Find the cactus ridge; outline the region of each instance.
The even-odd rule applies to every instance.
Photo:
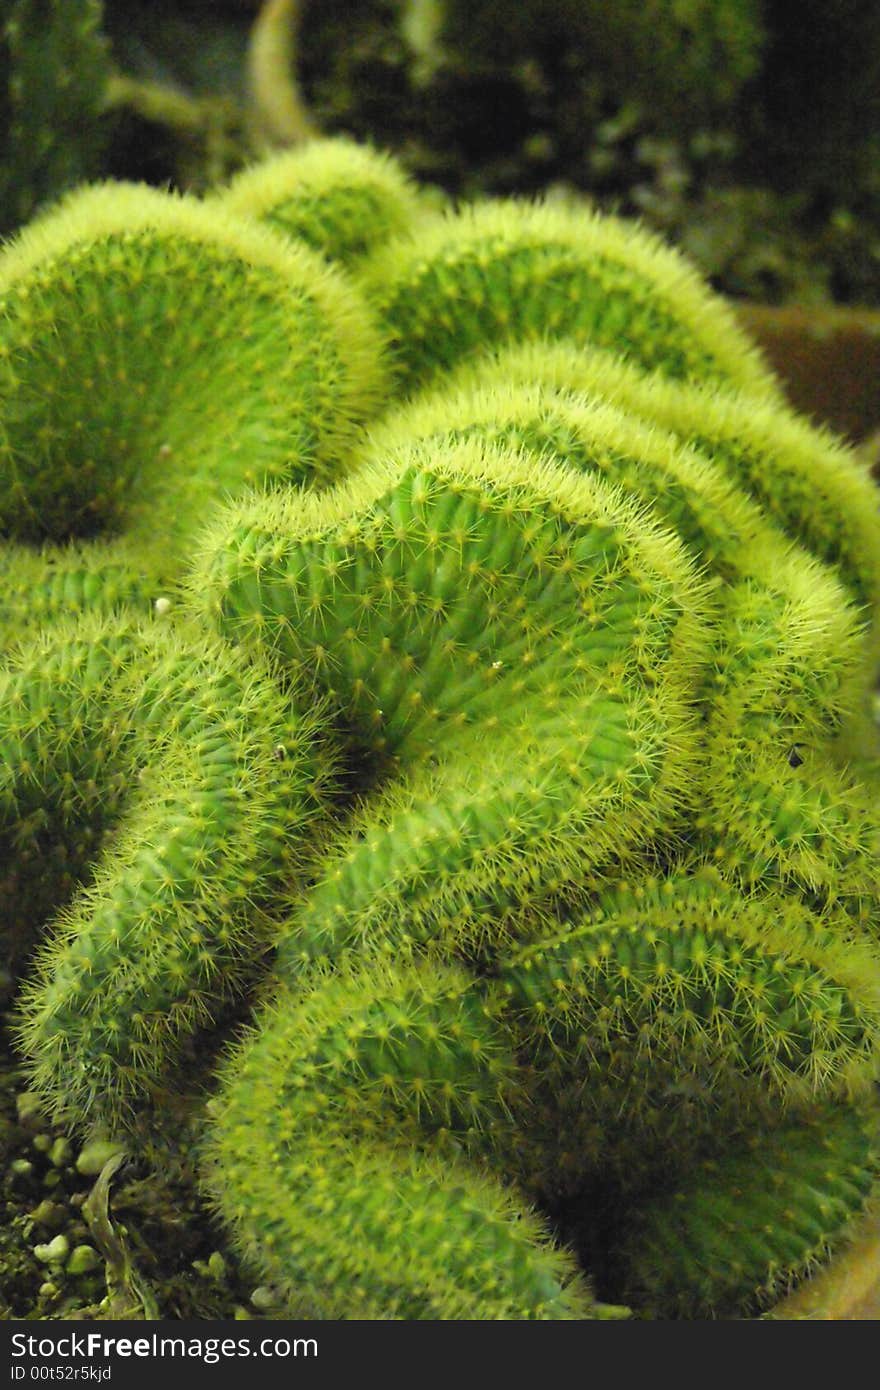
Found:
[[[512,344],[463,363],[443,384],[445,391],[458,394],[468,390],[541,386],[602,401],[678,437],[727,476],[732,483],[754,499],[764,516],[812,554],[836,567],[856,602],[872,619],[880,604],[880,516],[875,485],[866,464],[855,451],[823,427],[817,427],[779,403],[762,399],[720,383],[675,381],[660,371],[646,372],[634,360],[573,341]]]
[[[880,1062],[880,957],[865,941],[848,940],[829,918],[816,917],[798,901],[764,893],[746,898],[708,867],[603,892],[586,912],[507,956],[498,968],[509,1002],[507,1017],[544,1087],[577,1094],[576,1116],[590,1127],[603,1116],[598,1097],[609,1076],[627,1096],[628,1124],[655,1113],[675,1082],[690,1073],[701,1076],[707,1103],[705,1122],[717,1127],[719,1102],[734,1094],[739,1120],[750,1099],[764,1110],[802,1106],[818,1098],[865,1096],[874,1086]]]
[[[737,666],[757,668],[762,655],[765,674],[776,652],[780,671],[789,662],[787,712],[804,726],[819,719],[833,729],[863,687],[866,660],[861,623],[835,568],[805,554],[764,517],[759,508],[711,461],[650,424],[643,424],[608,404],[538,385],[482,387],[476,373],[474,386],[457,391],[441,388],[390,414],[370,429],[367,456],[379,459],[406,439],[445,440],[472,437],[527,450],[542,458],[555,458],[574,469],[598,474],[619,486],[654,513],[657,521],[672,528],[702,566],[726,582],[718,597],[722,606],[739,583],[736,616],[721,622],[726,637],[716,659],[716,685],[742,679]],[[759,603],[766,594],[760,623],[752,619],[754,634],[747,642],[739,610]],[[732,637],[725,632],[729,624],[736,627]]]
[[[34,547],[7,542],[0,547],[0,652],[7,652],[22,640],[27,640],[57,620],[77,613],[102,612],[109,618],[129,611],[146,617],[160,598],[171,604],[175,589],[165,581],[166,557],[157,544],[150,552],[146,544],[133,554],[128,537],[114,537],[106,540],[75,542],[66,545]]]
[[[361,419],[375,407],[383,378],[382,346],[355,288],[315,253],[193,199],[135,186],[106,184],[76,192],[6,247],[0,260],[0,531],[10,544],[50,545],[42,580],[36,556],[27,575],[45,601],[59,570],[80,564],[62,549],[69,540],[124,540],[128,562],[154,590],[174,581],[185,564],[191,537],[215,502],[250,484],[286,479],[326,482],[346,466]],[[94,550],[95,569],[108,568],[93,602],[112,605],[113,557]],[[13,628],[22,600],[15,592],[4,598],[0,628]]]
[[[423,962],[417,968],[387,961],[312,972],[294,993],[281,987],[248,1038],[224,1064],[204,1166],[214,1201],[266,1278],[303,1314],[322,1317],[443,1318],[582,1318],[594,1315],[593,1299],[571,1255],[553,1246],[545,1225],[515,1192],[465,1154],[469,1133],[504,1124],[513,1068],[495,1004],[477,994],[466,972]],[[270,1165],[262,1157],[266,1146],[274,1157]]]
[[[611,348],[641,365],[675,377],[726,381],[770,399],[779,399],[779,386],[721,298],[713,295],[685,259],[639,225],[581,208],[572,210],[511,200],[487,201],[449,213],[423,217],[409,236],[391,242],[361,264],[358,278],[392,343],[398,390],[406,395],[472,353],[513,340],[572,338],[579,343]]]
[[[382,151],[343,137],[310,140],[306,145],[272,155],[239,173],[225,187],[205,201],[214,206],[214,200],[232,215],[262,222],[290,238],[303,241],[333,261],[350,266],[394,237],[405,237],[421,214],[421,199],[405,175],[401,165]]]
[[[323,498],[258,498],[212,527],[193,571],[193,595],[225,633],[253,648],[266,648],[301,682],[338,705],[346,728],[377,762],[378,788],[340,840],[338,854],[295,918],[278,962],[329,953],[372,938],[384,921],[399,939],[431,940],[446,921],[469,949],[465,910],[482,902],[473,924],[478,937],[510,903],[529,895],[536,874],[585,872],[644,838],[675,814],[688,795],[698,755],[688,697],[709,645],[703,610],[705,590],[680,546],[605,482],[469,440],[438,451],[415,444]]]
[[[698,1163],[672,1190],[646,1200],[631,1217],[619,1240],[618,1257],[625,1294],[653,1317],[726,1317],[758,1313],[846,1244],[868,1202],[880,1168],[880,1130],[876,1106],[839,1104],[819,1106],[810,1114],[741,1139],[724,1152]]]
[[[1,812],[14,825],[24,807],[61,807],[63,832],[93,828],[109,788],[119,816],[88,879],[56,914],[19,999],[18,1036],[36,1086],[56,1114],[119,1126],[167,1070],[180,1037],[215,1016],[217,1008],[246,979],[269,932],[264,912],[281,877],[296,873],[304,854],[303,834],[324,811],[333,768],[320,713],[297,715],[270,673],[195,632],[90,615],[78,624],[58,625],[18,651],[4,673],[0,721],[5,759]]]

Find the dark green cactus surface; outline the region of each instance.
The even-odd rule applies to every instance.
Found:
[[[786,1290],[793,1275],[807,1274],[827,1258],[829,1247],[862,1207],[877,1177],[879,1132],[877,1107],[823,1107],[793,1123],[782,1123],[740,1141],[723,1154],[703,1160],[680,1185],[644,1203],[620,1241],[619,1258],[628,1271],[628,1295],[659,1316],[735,1316]]]
[[[437,214],[382,154],[336,139],[266,161],[199,201],[117,184],[77,192],[0,251],[0,942],[18,983],[14,1039],[31,1084],[53,1116],[156,1152],[182,1105],[196,1129],[203,1198],[284,1312],[311,1319],[585,1319],[761,1316],[781,1293],[846,1246],[877,1186],[880,1038],[880,827],[868,714],[880,639],[880,518],[874,486],[845,445],[791,413],[758,353],[685,261],[637,228],[589,213],[505,201]],[[251,1020],[218,1058],[231,1004]],[[197,1036],[201,1070],[187,1076],[181,1060]]]

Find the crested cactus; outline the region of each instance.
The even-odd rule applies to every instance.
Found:
[[[421,211],[417,191],[409,184],[401,166],[388,155],[346,138],[312,140],[302,147],[274,155],[237,174],[226,187],[212,196],[231,214],[265,223],[288,237],[301,240],[333,261],[355,266],[361,258],[397,236],[406,236]]]
[[[573,1253],[559,1247],[536,1208],[587,1188],[622,1203],[603,1262],[635,1305],[660,1315],[751,1311],[844,1239],[876,1169],[868,1099],[880,1058],[876,808],[834,747],[870,676],[877,580],[872,493],[846,452],[783,409],[776,385],[726,309],[671,251],[614,220],[508,204],[415,219],[390,242],[374,223],[362,248],[345,239],[348,199],[323,187],[306,153],[250,173],[202,203],[110,184],[75,196],[0,255],[0,513],[8,594],[0,688],[0,885],[18,898],[4,925],[15,952],[40,917],[46,934],[19,997],[17,1035],[34,1084],[54,1111],[78,1124],[137,1129],[173,1076],[183,1041],[272,966],[250,1030],[221,1063],[201,1145],[205,1189],[239,1248],[296,1312],[318,1317],[606,1317]],[[279,230],[257,226],[296,167],[319,193]],[[434,392],[375,419],[383,386],[406,396],[425,384]],[[734,1225],[738,1189],[749,1209],[718,1260],[715,1231]],[[816,1125],[827,1122],[831,1150],[823,1168]],[[326,261],[351,257],[353,280]]]

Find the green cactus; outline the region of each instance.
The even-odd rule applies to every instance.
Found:
[[[535,877],[584,875],[666,824],[688,795],[699,753],[687,700],[708,652],[702,586],[678,543],[601,482],[472,440],[440,450],[413,445],[320,498],[273,496],[239,508],[210,528],[190,578],[194,601],[226,633],[249,649],[272,652],[308,698],[329,698],[360,759],[366,756],[380,785],[349,829],[281,946],[278,969],[390,933],[392,940],[446,938],[446,949],[482,946],[481,937],[501,932],[498,915],[531,891]]]
[[[454,213],[426,215],[408,237],[391,242],[359,266],[359,280],[392,342],[398,390],[407,395],[470,353],[513,341],[571,337],[582,343],[611,348],[647,369],[657,369],[674,378],[724,381],[769,399],[780,399],[778,385],[725,303],[711,292],[685,259],[638,225],[586,210],[499,200],[466,207]]]
[[[102,116],[105,89],[109,74],[109,53],[100,29],[103,7],[99,0],[13,0],[5,5],[0,34],[0,234],[6,236],[31,217],[39,207],[81,181],[97,175],[104,139]]]
[[[598,1171],[630,1189],[654,1180],[671,1163],[678,1173],[708,1140],[777,1112],[807,1109],[815,1100],[871,1095],[880,1062],[880,954],[865,943],[852,941],[833,917],[818,918],[795,900],[767,893],[745,897],[709,867],[698,867],[653,879],[646,875],[594,899],[587,912],[562,923],[544,922],[531,942],[503,960],[498,970],[509,1002],[506,1015],[531,1079],[518,1103],[532,1123],[520,1126],[529,1182],[544,1191],[565,1188]]]
[[[617,1273],[624,1293],[650,1317],[706,1318],[755,1315],[847,1244],[880,1173],[880,1131],[876,1106],[823,1105],[794,1123],[784,1121],[740,1139],[739,1143],[697,1164],[670,1191],[649,1197],[632,1213],[619,1238],[616,1253]]]
[[[0,652],[5,652],[57,619],[79,613],[104,611],[108,617],[129,610],[146,615],[158,605],[160,611],[172,602],[170,589],[163,581],[166,557],[158,544],[150,555],[146,544],[132,554],[126,536],[99,542],[74,542],[66,546],[31,547],[8,542],[0,546]]]
[[[46,812],[79,864],[106,824],[108,791],[118,819],[105,853],[95,858],[88,881],[57,916],[19,999],[18,1037],[35,1087],[55,1115],[118,1129],[146,1101],[167,1070],[179,1039],[216,1016],[217,1008],[249,978],[269,932],[266,910],[279,883],[296,874],[305,856],[304,834],[325,809],[332,764],[320,712],[297,714],[270,673],[192,630],[91,616],[74,624],[58,624],[17,652],[1,676],[0,726],[3,751],[2,822],[20,835],[23,812]],[[39,853],[39,840],[33,835],[27,848]]]
[[[422,209],[418,192],[409,182],[400,164],[388,155],[346,138],[319,139],[263,160],[235,176],[228,186],[214,195],[226,211],[234,215],[263,222],[294,240],[302,240],[331,260],[353,266],[365,255],[384,245],[389,239],[406,235]]]
[[[39,915],[49,931],[17,1003],[17,1035],[34,1085],[58,1116],[115,1130],[155,1125],[184,1041],[272,968],[251,1029],[222,1064],[202,1143],[205,1189],[240,1250],[294,1311],[313,1317],[584,1318],[608,1314],[534,1208],[587,1185],[620,1201],[620,1225],[603,1262],[644,1309],[749,1311],[844,1237],[873,1172],[866,1097],[878,1075],[880,995],[875,875],[878,821],[854,775],[833,763],[835,740],[870,671],[858,608],[875,602],[869,492],[845,452],[781,410],[775,384],[726,311],[676,256],[620,223],[509,205],[432,218],[369,257],[358,290],[318,255],[228,209],[121,186],[79,194],[3,252],[0,467],[8,648],[0,674],[0,886],[19,898],[4,926],[14,952]],[[362,291],[391,341],[400,391],[471,359],[440,391],[363,430],[391,376]],[[751,1194],[741,1244],[707,1290],[714,1211],[727,1223],[738,1184]],[[524,348],[479,368],[475,356],[514,341],[575,334],[579,349]],[[760,1185],[789,1147],[793,1165],[767,1204]],[[814,1126],[827,1116],[834,1162],[820,1171]],[[778,1219],[796,1201],[792,1238],[752,1231]],[[813,467],[824,482],[818,509],[802,495]],[[630,359],[624,367],[591,350],[598,342]],[[60,608],[100,610],[62,623]]]
[[[464,971],[426,964],[416,967],[385,962],[314,974],[295,993],[281,989],[223,1068],[206,1150],[205,1175],[215,1203],[241,1247],[285,1302],[303,1317],[477,1319],[582,1318],[599,1315],[573,1257],[553,1247],[546,1226],[511,1189],[467,1157],[468,1136],[503,1124],[513,1069],[495,1007],[479,996]]]
[[[174,579],[188,556],[189,538],[216,501],[250,482],[328,480],[344,469],[360,419],[375,407],[383,378],[381,344],[356,291],[315,253],[190,199],[135,186],[106,184],[71,195],[59,209],[28,228],[0,255],[0,419],[0,533],[23,544],[125,536],[129,562],[159,588]],[[40,589],[51,588],[55,553]]]

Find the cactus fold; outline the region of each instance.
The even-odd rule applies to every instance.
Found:
[[[23,810],[53,814],[61,843],[99,836],[106,820],[108,791],[117,820],[104,852],[95,858],[88,880],[56,916],[19,1001],[18,1035],[35,1085],[56,1114],[118,1127],[165,1073],[180,1038],[210,1019],[249,974],[269,930],[265,913],[273,889],[303,854],[302,834],[324,809],[330,774],[320,717],[296,714],[270,674],[196,632],[89,617],[77,626],[55,626],[8,662],[0,692],[0,736],[4,748],[3,821],[20,830]],[[39,840],[32,837],[26,848],[39,854]]]
[[[708,1317],[741,1316],[761,1311],[846,1244],[858,1216],[865,1210],[880,1167],[880,1131],[876,1106],[824,1106],[795,1123],[784,1123],[750,1135],[720,1154],[703,1160],[673,1188],[644,1202],[623,1229],[618,1248],[619,1276],[628,1296],[652,1317]]]
[[[792,683],[790,708],[799,709],[805,725],[820,710],[831,726],[840,720],[852,687],[864,681],[867,664],[860,619],[835,568],[802,554],[719,464],[650,421],[640,421],[605,401],[542,385],[506,386],[503,370],[490,372],[487,386],[474,369],[471,386],[440,388],[387,415],[371,428],[368,457],[380,458],[403,440],[418,438],[441,445],[450,439],[474,437],[527,450],[540,459],[555,458],[571,468],[606,478],[652,510],[658,522],[672,527],[700,564],[726,582],[717,600],[722,606],[738,583],[756,593],[767,592],[766,607],[786,610],[777,620],[785,625],[784,643],[801,665],[802,699],[798,704]],[[716,682],[735,678],[729,642],[723,677],[716,671]],[[778,634],[770,633],[757,650],[773,655]],[[748,647],[738,640],[736,661],[749,659]],[[577,356],[568,348],[573,374],[577,369]]]
[[[387,244],[359,268],[359,280],[391,341],[399,392],[409,394],[439,372],[454,366],[467,354],[511,341],[571,337],[580,343],[609,347],[648,369],[657,369],[674,378],[721,380],[778,400],[778,385],[725,303],[711,293],[685,259],[638,225],[583,209],[573,210],[508,200],[481,204],[421,220],[410,235]]]
[[[447,937],[447,949],[501,930],[495,918],[529,891],[536,875],[585,873],[659,829],[686,797],[698,757],[688,695],[708,648],[701,611],[704,590],[680,546],[602,482],[469,440],[440,451],[413,446],[322,498],[261,497],[216,524],[193,571],[194,598],[227,635],[281,660],[295,681],[334,704],[350,738],[372,759],[379,788],[348,831],[281,947],[279,969],[303,956],[335,953],[387,929],[396,939]]]
[[[306,145],[267,158],[236,175],[225,189],[213,195],[228,213],[262,222],[291,238],[301,240],[334,261],[351,265],[392,238],[406,235],[420,213],[420,198],[398,162],[384,153],[346,138],[311,140]]]
[[[542,1133],[552,1137],[542,1163],[539,1143],[533,1151],[534,1180],[543,1188],[566,1185],[600,1167],[630,1186],[670,1161],[683,1170],[686,1154],[708,1138],[741,1125],[751,1109],[758,1125],[767,1114],[806,1107],[815,1100],[869,1095],[877,1078],[880,1053],[880,955],[865,942],[849,941],[838,920],[817,917],[795,900],[764,894],[746,898],[707,866],[653,880],[646,878],[600,895],[586,912],[556,926],[545,925],[534,941],[502,961],[500,975],[509,1003],[507,1016],[533,1079],[527,1104],[542,1113],[541,1125],[532,1125],[532,1145]]]
[[[206,1171],[215,1203],[256,1265],[292,1308],[304,1316],[372,1318],[565,1319],[595,1316],[594,1302],[572,1256],[552,1245],[547,1228],[525,1201],[467,1155],[468,1135],[505,1122],[505,1096],[513,1071],[495,1006],[479,997],[464,972],[425,964],[417,968],[388,963],[313,974],[295,993],[280,989],[248,1039],[225,1062],[206,1153]]]
[[[282,479],[326,482],[346,467],[357,425],[375,404],[382,379],[381,343],[355,289],[317,254],[191,199],[135,186],[107,184],[73,193],[59,208],[25,230],[0,255],[0,532],[10,540],[29,545],[125,536],[130,562],[161,582],[173,580],[187,559],[189,540],[215,502],[244,486]]]
[[[109,617],[130,610],[145,616],[163,598],[171,602],[165,575],[166,557],[158,546],[143,545],[132,554],[127,537],[115,537],[103,542],[73,542],[67,545],[35,547],[8,542],[0,546],[0,651],[8,651],[13,645],[59,619],[79,613],[102,612]]]
[[[601,401],[670,432],[728,476],[731,482],[754,499],[768,519],[811,553],[836,567],[856,603],[875,614],[880,600],[880,505],[875,484],[863,459],[843,441],[779,405],[721,385],[673,381],[659,372],[649,373],[611,353],[588,349],[574,342],[516,344],[464,364],[444,385],[448,392],[539,386]]]

